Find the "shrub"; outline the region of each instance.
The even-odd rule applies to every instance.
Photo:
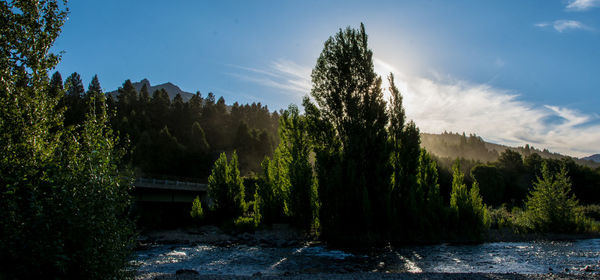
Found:
[[[199,196],[196,196],[196,197],[193,202],[191,211],[190,212],[190,216],[195,219],[199,221],[203,219],[204,217],[204,213],[203,209]]]
[[[235,218],[234,224],[235,230],[239,232],[253,232],[257,227],[254,217],[245,217],[241,216],[236,219]]]
[[[512,213],[508,211],[508,209],[503,205],[498,208],[492,208],[488,209],[490,224],[490,228],[495,229],[513,228],[513,221],[514,217]]]

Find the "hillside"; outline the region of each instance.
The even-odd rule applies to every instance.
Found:
[[[431,153],[439,157],[446,158],[461,158],[470,159],[483,162],[489,162],[496,161],[499,155],[507,149],[517,152],[524,157],[534,153],[538,154],[543,158],[559,159],[566,158],[570,158],[578,164],[594,168],[600,167],[600,162],[594,160],[592,157],[580,159],[567,156],[551,152],[546,149],[541,150],[528,145],[524,147],[511,147],[484,141],[481,137],[474,135],[469,135],[454,133],[446,133],[438,134],[421,133],[421,146],[426,149]]]
[[[172,100],[177,94],[181,94],[184,101],[188,101],[195,94],[181,90],[178,86],[173,84],[169,82],[153,86],[150,83],[148,79],[143,79],[139,82],[132,83],[138,93],[145,83],[151,96],[156,90],[164,89],[167,93]],[[114,98],[118,97],[118,90],[117,90],[106,93]]]
[[[586,157],[580,159],[584,160],[591,161],[595,162],[600,163],[600,154],[596,154]]]

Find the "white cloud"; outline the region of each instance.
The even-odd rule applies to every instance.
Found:
[[[578,21],[572,20],[556,20],[553,24],[554,29],[558,31],[558,32],[562,32],[570,30],[585,29],[589,29],[589,27]]]
[[[228,65],[243,70],[243,73],[229,73],[229,74],[238,78],[270,87],[281,89],[288,92],[283,93],[305,95],[310,93],[311,85],[310,78],[311,68],[302,66],[292,61],[286,60],[278,60],[269,64],[269,70],[252,68],[234,65]]]
[[[445,131],[475,133],[490,142],[515,146],[533,145],[537,148],[547,148],[554,152],[580,157],[600,152],[596,143],[600,143],[600,117],[581,113],[574,109],[551,105],[536,105],[523,101],[517,93],[492,87],[485,84],[475,84],[445,76],[437,75],[433,78],[426,78],[404,73],[382,59],[374,58],[375,70],[383,79],[383,86],[387,93],[387,75],[394,72],[396,83],[402,94],[407,117],[414,120],[422,132],[438,133]],[[257,74],[256,83],[291,91],[294,94],[301,93],[307,95],[310,91],[310,68],[285,60],[279,60],[271,64],[268,70],[247,70]],[[289,77],[281,80],[280,77]]]
[[[531,144],[539,148],[547,148],[553,151],[575,156],[585,156],[598,152],[597,143],[600,143],[600,125],[598,116],[587,115],[572,109],[551,105],[539,106],[520,100],[519,94],[483,84],[473,84],[465,81],[448,78],[426,78],[405,74],[379,59],[374,59],[379,75],[391,71],[395,74],[397,84],[404,97],[404,104],[408,118],[413,119],[423,132],[439,133],[445,131],[475,133],[492,142],[510,145],[520,145]]]
[[[578,21],[572,20],[556,20],[553,22],[543,22],[534,24],[534,26],[538,27],[539,28],[544,28],[551,27],[553,28],[560,33],[572,30],[592,30],[592,28]]]
[[[576,11],[585,11],[595,7],[599,7],[600,5],[600,0],[570,0],[567,6],[566,7],[567,10]]]

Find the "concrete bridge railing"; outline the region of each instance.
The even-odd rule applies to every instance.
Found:
[[[207,192],[207,184],[192,182],[178,181],[174,180],[160,179],[138,177],[134,182],[134,186],[137,188],[162,189],[175,190],[190,191],[194,191]]]

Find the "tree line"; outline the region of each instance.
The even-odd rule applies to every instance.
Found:
[[[546,231],[569,232],[598,231],[598,222],[585,217],[574,194],[584,197],[599,191],[596,171],[576,164],[571,160],[542,159],[537,153],[530,153],[525,159],[518,153],[508,149],[499,155],[488,151],[480,137],[463,135],[462,147],[477,146],[476,152],[499,160],[487,164],[463,159],[435,158],[420,146],[420,133],[414,122],[406,120],[401,95],[395,84],[393,74],[388,76],[390,99],[384,101],[381,79],[373,70],[372,53],[367,44],[367,36],[362,25],[359,30],[346,28],[327,40],[311,76],[313,84],[311,95],[303,100],[305,112],[302,116],[294,104],[280,114],[279,125],[280,142],[273,154],[262,162],[263,173],[252,179],[239,179],[237,154],[233,154],[230,161],[224,153],[216,162],[209,180],[209,196],[213,198],[214,206],[209,208],[219,219],[231,219],[243,227],[286,221],[306,230],[314,230],[324,241],[347,245],[392,242],[429,242],[437,240],[452,240],[471,241],[482,240],[490,226],[502,219],[516,231]],[[596,198],[589,196],[583,202],[597,202]],[[508,207],[512,207],[512,215],[501,212]],[[549,197],[548,193],[556,193],[556,198]]]
[[[63,81],[60,72],[55,72],[50,81],[51,94],[61,91],[65,91],[65,97],[62,103],[65,111],[65,126],[80,125],[84,120],[85,112],[89,111],[88,100],[93,97],[106,99],[111,127],[120,135],[119,146],[129,149],[125,159],[138,176],[173,176],[204,180],[209,176],[211,165],[221,152],[237,150],[240,156],[240,168],[244,174],[260,171],[260,159],[271,154],[277,142],[278,113],[269,111],[268,107],[259,103],[226,105],[223,97],[216,99],[214,93],[209,93],[205,98],[198,92],[186,102],[179,93],[171,100],[164,89],[149,92],[145,83],[139,93],[130,80],[126,80],[118,90],[116,97],[102,94],[102,90],[97,76],[94,76],[87,91],[84,90],[83,83],[79,74],[74,72]]]

